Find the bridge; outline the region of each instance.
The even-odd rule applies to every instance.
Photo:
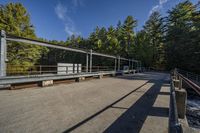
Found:
[[[5,89],[0,89],[0,132],[17,132],[21,133],[26,132],[72,132],[83,133],[87,132],[124,133],[136,133],[140,132],[145,133],[162,133],[197,132],[188,127],[185,118],[186,92],[182,90],[182,82],[187,80],[190,82],[188,78],[183,76],[180,72],[176,71],[172,74],[168,73],[154,72],[145,71],[141,66],[141,62],[137,60],[99,53],[92,50],[75,49],[31,39],[7,35],[2,30],[1,35],[0,51],[1,55],[0,62],[0,86]],[[19,42],[71,51],[85,54],[85,67],[81,64],[76,63],[66,66],[47,66],[57,68],[50,71],[45,71],[44,66],[40,66],[32,74],[30,70],[25,74],[21,75],[14,73],[17,75],[9,75],[6,66],[7,41]],[[113,60],[113,66],[106,67],[104,66],[93,66],[94,56],[104,57]],[[30,88],[26,89],[12,90],[19,88]],[[123,60],[125,63],[121,64]]]
[[[169,74],[155,73],[139,73],[134,75],[129,74],[112,78],[104,78],[100,80],[93,80],[72,84],[61,84],[41,89],[38,88],[13,91],[5,90],[0,92],[0,105],[1,110],[0,121],[0,128],[1,132],[58,132],[106,132],[111,133],[122,132],[126,133],[133,132],[168,132],[168,117],[170,93]]]

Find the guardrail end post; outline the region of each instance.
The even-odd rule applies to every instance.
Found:
[[[7,52],[6,39],[6,34],[4,30],[1,30],[0,37],[0,78],[2,76],[6,76],[6,66],[7,54],[6,56]]]

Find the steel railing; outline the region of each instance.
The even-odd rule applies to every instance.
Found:
[[[180,69],[176,69],[178,73],[182,75],[186,78],[194,82],[195,82],[195,83],[200,85],[200,75],[190,72]]]
[[[66,66],[48,65],[37,65],[31,66],[17,65],[8,65],[7,68],[7,76],[23,75],[27,75],[42,74],[54,74],[63,73],[67,74],[72,73],[81,73],[86,72],[86,66],[79,66],[81,67],[73,66]],[[92,66],[92,72],[110,71],[114,71],[115,70],[114,66]],[[62,70],[58,70],[59,67]]]
[[[198,80],[193,80],[195,79],[191,78],[192,76],[189,76],[189,73],[191,75],[195,75],[193,77],[200,76],[199,75],[188,72],[183,70],[178,69],[174,69],[176,70],[174,71],[176,76],[180,81],[180,86],[181,84],[180,88],[182,88],[182,83],[183,81],[189,86],[197,93],[200,95],[200,82],[199,84]]]

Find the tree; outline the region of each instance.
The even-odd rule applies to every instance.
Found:
[[[134,53],[134,57],[139,60],[142,61],[143,65],[146,67],[154,66],[153,65],[153,49],[152,45],[149,44],[150,40],[150,36],[143,30],[142,29],[139,33],[138,31],[135,41],[135,48],[133,52]]]
[[[200,16],[199,12],[196,7],[191,2],[187,1],[180,3],[173,8],[173,9],[168,12],[167,23],[167,31],[166,35],[167,49],[167,54],[168,68],[172,68],[176,67],[188,70],[198,72],[200,72],[200,67],[199,69],[200,63],[200,54],[197,53],[200,51],[199,36],[200,31],[199,33]]]
[[[130,50],[133,46],[134,48],[134,40],[135,34],[133,29],[136,27],[137,22],[132,16],[128,16],[125,20],[122,26],[120,27],[122,28],[121,31],[121,36],[119,36],[119,40],[121,40],[120,44],[122,48],[121,55],[125,57],[129,57],[130,55],[131,50]]]
[[[149,39],[149,44],[153,51],[152,67],[155,67],[157,69],[164,69],[165,64],[164,47],[164,28],[163,19],[159,13],[157,12],[153,12],[149,18],[149,19],[145,24],[144,28],[144,32],[145,32]]]
[[[34,28],[31,24],[30,21],[30,17],[23,5],[20,3],[9,3],[4,6],[2,5],[0,8],[0,28],[1,30],[5,30],[7,34],[10,34],[22,37],[33,38],[35,40],[36,36],[34,32]],[[42,49],[40,46],[36,46],[28,44],[12,42],[8,42],[8,67],[11,66],[11,68],[14,64],[20,72],[21,71],[28,69],[36,63],[37,61],[41,56]]]
[[[107,49],[106,47],[107,53],[117,55],[120,50],[120,46],[119,41],[117,37],[117,33],[115,28],[112,26],[111,25],[108,29],[106,36],[106,42],[107,46],[106,44]]]

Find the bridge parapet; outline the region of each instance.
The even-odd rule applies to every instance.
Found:
[[[171,88],[170,105],[169,122],[169,132],[173,133],[174,132],[180,133],[184,132],[188,132],[188,131],[196,133],[196,130],[194,130],[188,126],[186,115],[187,92],[186,91],[183,87],[183,82],[190,86],[191,88],[199,94],[200,94],[200,87],[189,79],[181,74],[181,72],[180,74],[176,68],[172,73],[171,78]]]

